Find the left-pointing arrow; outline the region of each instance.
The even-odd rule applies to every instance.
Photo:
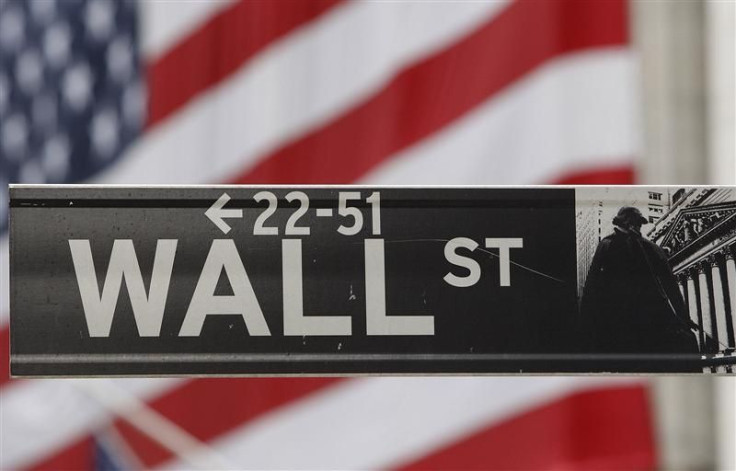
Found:
[[[243,218],[243,213],[242,209],[223,209],[224,205],[231,199],[227,193],[223,193],[213,205],[209,209],[205,211],[205,215],[226,235],[232,228],[222,219],[227,218]]]

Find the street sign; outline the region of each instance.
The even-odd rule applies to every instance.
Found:
[[[413,188],[341,186],[313,187],[212,186],[170,187],[48,186],[16,185],[10,188],[10,238],[11,374],[19,376],[389,374],[447,374],[662,371],[732,372],[736,311],[736,189],[732,187],[447,187]]]

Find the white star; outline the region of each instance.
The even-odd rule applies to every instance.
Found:
[[[48,140],[44,145],[42,152],[42,167],[47,176],[48,181],[55,182],[60,182],[64,181],[68,173],[70,162],[70,145],[67,137],[61,134],[59,134]]]
[[[44,35],[43,42],[44,53],[49,64],[54,67],[59,67],[68,61],[70,55],[72,38],[68,22],[58,21],[48,28]]]
[[[57,106],[55,96],[48,93],[38,95],[34,98],[31,106],[33,125],[39,129],[48,129],[53,127],[57,121]]]
[[[126,36],[119,36],[109,45],[106,56],[108,70],[111,77],[122,82],[126,81],[130,76],[133,70],[133,54],[131,41]]]
[[[6,75],[0,72],[0,116],[3,116],[9,107],[10,95],[10,87],[8,79]]]
[[[145,89],[140,81],[136,81],[126,87],[123,93],[122,100],[122,108],[123,118],[128,126],[135,128],[142,126],[145,118],[145,110],[146,102]]]
[[[86,62],[78,62],[67,70],[64,75],[62,83],[63,94],[66,102],[73,110],[80,111],[86,107],[90,101],[92,90],[92,82],[93,78],[89,66]]]
[[[106,159],[110,157],[117,147],[118,143],[119,127],[119,120],[117,115],[113,109],[109,108],[96,113],[92,121],[92,144],[98,156]]]
[[[25,28],[23,12],[18,8],[13,8],[5,11],[0,17],[0,46],[7,51],[16,51],[21,45],[24,40]]]
[[[25,51],[18,57],[16,65],[16,80],[20,89],[29,95],[36,93],[41,88],[43,81],[43,66],[39,52],[33,48]]]
[[[85,23],[88,31],[92,38],[99,40],[105,39],[109,36],[113,29],[114,13],[114,5],[108,0],[92,0],[87,5],[85,12]]]
[[[6,119],[2,124],[2,130],[0,134],[0,138],[4,152],[9,159],[16,161],[21,161],[27,148],[29,131],[25,117],[20,114],[14,114]]]
[[[20,181],[26,183],[43,183],[46,181],[45,174],[39,163],[35,160],[29,160],[24,163],[20,170],[19,177]]]
[[[34,20],[40,23],[44,24],[51,20],[55,13],[56,8],[56,4],[55,0],[30,0],[30,6],[31,14]]]

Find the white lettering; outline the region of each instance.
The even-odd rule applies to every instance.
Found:
[[[322,335],[326,336],[343,335],[351,335],[351,325],[352,319],[348,316],[304,316],[303,303],[302,241],[297,239],[284,239],[282,244],[284,330],[284,336],[291,336]]]
[[[434,316],[412,316],[386,315],[385,270],[384,239],[365,239],[366,307],[366,321],[367,335],[434,335]]]
[[[478,243],[469,238],[461,237],[457,237],[445,243],[444,254],[447,261],[457,266],[467,269],[469,273],[465,276],[459,276],[449,272],[442,278],[449,284],[456,287],[469,287],[474,285],[479,281],[481,274],[481,268],[478,262],[470,257],[460,255],[456,252],[458,248],[465,248],[472,252],[478,247]]]
[[[523,248],[523,238],[486,238],[485,241],[486,248],[499,248],[500,272],[500,286],[510,286],[510,258],[509,253],[511,248]]]
[[[138,332],[141,337],[154,337],[159,335],[171,277],[176,250],[177,240],[159,240],[156,247],[149,294],[147,295],[138,261],[132,240],[125,239],[114,241],[106,276],[101,295],[99,288],[89,240],[69,240],[69,244],[88,328],[91,337],[109,337],[115,308],[118,300],[123,278],[125,279]]]
[[[205,319],[209,315],[218,315],[239,314],[244,318],[249,334],[253,336],[269,336],[270,332],[242,261],[233,240],[227,239],[218,239],[213,241],[209,252],[179,333],[180,336],[198,336],[201,332]],[[223,269],[232,288],[234,294],[226,296],[213,294]]]

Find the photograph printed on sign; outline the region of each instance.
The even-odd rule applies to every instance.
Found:
[[[578,283],[581,335],[587,351],[600,354],[675,355],[698,354],[713,361],[693,362],[682,370],[732,372],[736,310],[736,272],[734,268],[734,252],[736,248],[736,191],[732,188],[622,187],[587,187],[576,190],[577,209]]]

